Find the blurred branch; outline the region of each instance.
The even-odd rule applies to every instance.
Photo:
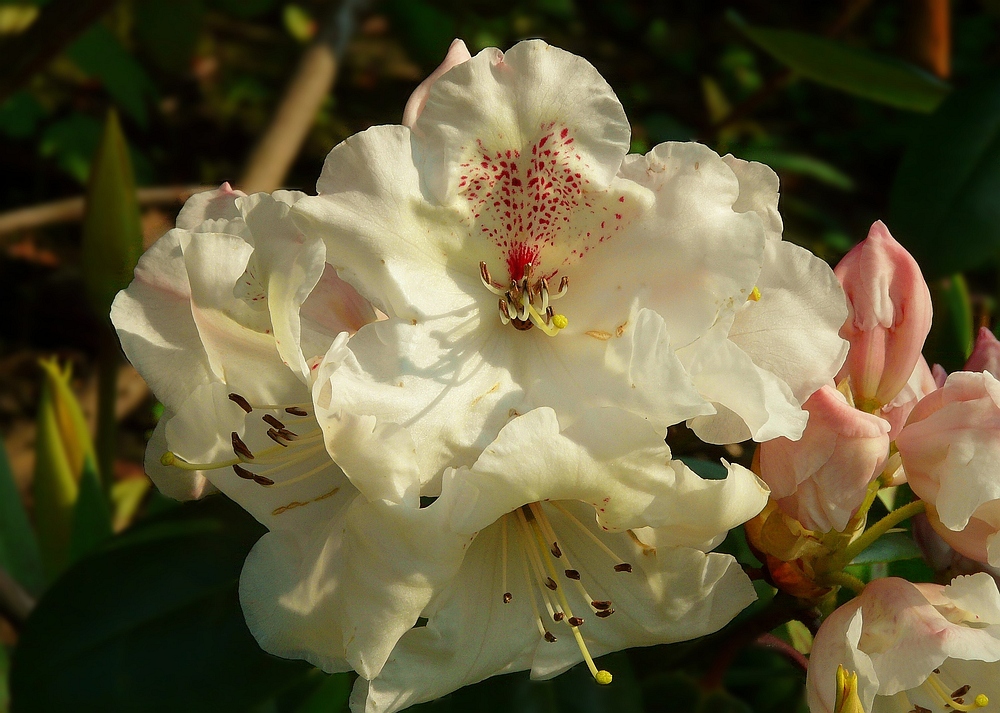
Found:
[[[756,645],[774,650],[781,654],[786,658],[804,671],[808,669],[808,659],[800,652],[788,643],[771,633],[765,633],[758,637],[756,641]]]
[[[0,236],[46,225],[79,221],[84,216],[84,198],[80,196],[26,207],[0,214]],[[141,206],[181,204],[194,193],[214,189],[216,186],[164,186],[138,189],[138,201]]]
[[[0,612],[19,628],[26,620],[35,606],[35,599],[4,569],[0,566]]]
[[[268,192],[281,186],[307,135],[314,123],[317,112],[334,85],[343,52],[355,28],[355,16],[366,0],[343,0],[331,14],[313,42],[305,51],[270,124],[251,154],[244,174],[237,184],[239,188],[249,193],[261,191]]]
[[[949,78],[951,70],[950,4],[949,0],[918,0],[906,14],[909,23],[907,36],[909,53],[915,63],[942,78]]]
[[[718,134],[720,130],[742,121],[751,115],[761,106],[787,86],[794,78],[794,72],[790,69],[784,69],[771,77],[756,91],[735,107],[729,114],[711,126],[699,139],[704,139]],[[824,31],[823,35],[829,38],[836,38],[850,28],[857,19],[873,0],[845,0],[842,12]]]
[[[36,21],[24,32],[0,43],[0,57],[4,57],[4,68],[0,78],[0,104],[29,81],[39,71],[115,4],[115,0],[54,0],[43,7]]]

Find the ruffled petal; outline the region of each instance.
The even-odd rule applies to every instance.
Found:
[[[442,203],[451,200],[461,188],[462,175],[469,176],[466,168],[479,162],[483,153],[492,154],[516,150],[526,157],[558,146],[564,155],[558,159],[594,189],[601,190],[612,181],[629,147],[630,128],[624,111],[610,86],[587,60],[537,40],[519,42],[505,54],[492,47],[455,67],[435,82],[423,111],[413,127],[423,150],[423,166],[429,189]]]

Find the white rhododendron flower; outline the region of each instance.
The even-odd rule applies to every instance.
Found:
[[[583,659],[599,683],[610,683],[611,674],[597,669],[592,658],[618,649],[689,639],[718,630],[755,598],[753,587],[732,556],[708,553],[731,528],[757,514],[767,501],[767,488],[748,470],[732,465],[727,480],[704,480],[672,457],[658,432],[640,417],[615,409],[595,409],[562,428],[553,410],[543,407],[511,420],[472,466],[444,471],[440,498],[421,510],[385,501],[356,501],[343,525],[329,529],[325,539],[303,549],[295,532],[272,532],[257,543],[241,578],[241,599],[251,628],[267,650],[283,655],[295,652],[315,662],[346,657],[363,677],[355,692],[353,710],[389,713],[499,673],[527,669],[538,679],[557,675]],[[413,628],[419,615],[428,618],[427,626]]]
[[[132,284],[118,295],[110,312],[125,352],[166,408],[147,448],[146,470],[163,493],[183,499],[197,497],[213,487],[223,491],[270,528],[298,527],[330,517],[357,494],[328,456],[312,407],[310,388],[319,356],[375,316],[370,306],[326,265],[323,242],[302,236],[288,217],[289,207],[303,194],[287,192],[246,196],[226,186],[191,198],[178,216],[178,227],[164,235],[140,258]]]
[[[416,487],[434,495],[442,467],[472,463],[510,417],[543,405],[554,409],[563,423],[590,407],[613,406],[641,415],[662,431],[670,424],[716,412],[710,401],[728,404],[760,434],[798,437],[806,419],[797,406],[818,383],[816,370],[828,380],[837,368],[841,343],[836,336],[842,294],[825,292],[834,279],[816,278],[816,265],[775,259],[773,296],[754,290],[774,249],[765,247],[775,222],[776,181],[755,180],[767,168],[726,161],[701,144],[663,143],[645,156],[626,156],[630,131],[623,109],[605,80],[585,60],[538,41],[527,41],[504,53],[492,48],[457,64],[434,81],[412,126],[378,126],[349,139],[331,151],[318,184],[319,196],[298,202],[292,212],[305,233],[324,237],[331,265],[391,319],[361,329],[348,347],[329,354],[314,395],[332,454],[369,497],[410,497]],[[782,343],[753,319],[742,333],[732,326],[741,305],[757,295],[794,307],[802,302],[779,296],[803,288],[838,303],[836,320],[826,314],[818,330],[834,331],[818,341],[808,332],[799,341],[823,343],[824,358],[813,368],[809,351],[793,351],[787,362],[805,370],[796,389],[758,372],[770,368],[775,348],[742,350],[736,340]],[[720,340],[737,345],[713,361],[715,380],[699,389],[674,352],[705,335],[722,320]],[[365,482],[365,474],[382,470],[411,482]],[[702,349],[697,368],[707,373],[706,364],[719,349]],[[724,371],[739,360],[742,375],[729,379]],[[816,309],[796,316],[809,323]],[[772,423],[771,408],[783,414]]]
[[[811,651],[807,679],[807,695],[811,713],[834,713],[838,666],[858,675],[857,692],[864,711],[868,713],[924,712],[939,713],[980,709],[991,710],[1000,700],[1000,594],[993,579],[984,573],[955,578],[950,585],[914,584],[899,578],[876,579],[867,585],[861,594],[829,615],[817,634]]]
[[[819,388],[832,380],[847,356],[848,344],[838,333],[848,315],[847,300],[830,266],[807,250],[781,240],[782,221],[778,211],[778,177],[768,166],[727,156],[723,159],[739,180],[740,193],[733,210],[758,214],[765,228],[766,240],[761,270],[749,299],[728,302],[709,333],[677,353],[702,393],[716,405],[717,414],[693,418],[689,424],[701,439],[711,443],[732,443],[752,439],[763,442],[777,437],[800,438],[808,417],[800,406]]]

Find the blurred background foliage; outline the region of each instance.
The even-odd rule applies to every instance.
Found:
[[[632,151],[644,152],[663,140],[701,140],[720,152],[769,163],[781,176],[785,237],[835,263],[880,218],[917,257],[932,286],[936,315],[926,357],[952,371],[962,365],[979,326],[991,326],[1000,284],[1000,3],[995,0],[675,0],[667,3],[632,0],[366,0],[0,0],[0,279],[7,296],[0,338],[0,711],[245,711],[303,713],[344,710],[351,680],[261,654],[241,621],[235,590],[242,559],[262,530],[221,497],[179,507],[151,490],[141,468],[145,440],[162,411],[134,370],[122,362],[106,318],[108,301],[125,283],[139,253],[170,227],[181,202],[195,189],[229,180],[238,187],[267,190],[281,186],[310,190],[332,145],[373,124],[398,122],[408,93],[438,64],[453,37],[463,37],[472,51],[536,36],[590,59],[613,86],[633,123]],[[598,690],[579,669],[548,683],[530,683],[524,673],[498,677],[422,707],[421,711],[714,711],[804,711],[802,664],[815,622],[797,622],[771,588],[758,581],[761,601],[720,634],[705,641],[619,653],[606,661],[616,684]],[[854,565],[859,577],[902,571],[916,580],[934,577],[902,535]],[[708,478],[719,455],[749,464],[752,448],[707,449],[679,427],[667,440]],[[724,544],[752,573],[758,565],[738,530]]]

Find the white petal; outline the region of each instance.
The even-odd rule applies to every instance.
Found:
[[[835,713],[837,682],[836,677],[838,665],[843,665],[848,673],[858,673],[858,693],[865,711],[870,711],[879,689],[879,680],[869,656],[859,648],[864,622],[860,599],[855,599],[835,610],[824,622],[813,642],[807,674],[806,690],[809,709],[812,713]]]
[[[761,217],[769,240],[780,240],[783,227],[782,219],[778,210],[779,178],[773,170],[763,163],[742,160],[728,154],[721,158],[731,169],[739,181],[739,196],[732,208],[738,212],[753,212]]]
[[[117,295],[111,309],[111,317],[126,355],[137,368],[149,386],[168,409],[177,410],[191,391],[199,384],[207,382],[211,377],[210,365],[191,311],[190,290],[180,243],[188,238],[183,231],[171,230],[152,245],[140,259],[136,268],[134,281]]]
[[[218,491],[205,476],[203,471],[181,470],[177,468],[163,465],[160,459],[167,450],[166,429],[167,424],[175,415],[166,410],[158,422],[147,444],[144,461],[144,470],[162,494],[178,500],[193,500]]]
[[[322,237],[327,246],[327,261],[335,267],[339,275],[385,313],[405,319],[420,319],[471,306],[484,290],[479,281],[478,259],[475,255],[463,256],[463,245],[468,239],[468,230],[455,210],[434,205],[426,200],[411,145],[410,129],[401,126],[378,126],[349,138],[330,152],[317,185],[319,196],[302,198],[291,211],[305,235]]]
[[[728,338],[749,355],[756,365],[772,373],[788,385],[799,403],[804,402],[819,387],[831,381],[844,362],[849,344],[838,335],[847,317],[847,304],[842,288],[828,265],[805,249],[786,242],[769,241],[765,250],[765,262],[758,281],[761,300],[746,302],[738,312]]]
[[[610,86],[586,60],[537,40],[521,42],[505,53],[491,47],[449,71],[434,84],[424,109],[414,126],[414,132],[420,139],[429,189],[443,203],[456,194],[461,180],[463,163],[478,159],[479,149],[489,153],[515,148],[527,157],[533,145],[544,149],[543,137],[550,136],[549,145],[570,136],[575,141],[567,152],[576,156],[571,165],[596,189],[605,188],[616,174],[629,145],[630,128],[623,109]]]
[[[247,195],[241,191],[234,190],[227,181],[217,189],[193,194],[186,202],[178,214],[176,221],[176,227],[184,230],[196,230],[205,220],[233,220],[240,216],[236,203],[236,198]]]

